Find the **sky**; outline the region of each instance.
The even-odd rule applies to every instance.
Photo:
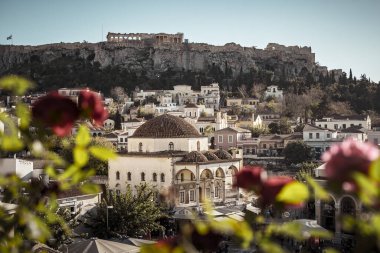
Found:
[[[64,42],[97,42],[105,40],[107,32],[118,32],[122,33],[139,32],[153,33],[160,32],[172,33],[183,32],[189,42],[199,42],[218,45],[234,42],[243,46],[263,48],[271,42],[287,45],[311,46],[318,63],[331,69],[340,68],[349,73],[350,67],[356,77],[364,73],[374,81],[380,82],[380,0],[374,0],[232,0],[194,0],[190,1],[176,0],[60,0],[0,0],[0,44],[35,45]],[[12,40],[5,39],[12,34]]]

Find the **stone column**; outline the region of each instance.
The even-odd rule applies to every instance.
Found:
[[[197,207],[201,206],[200,205],[200,189],[199,191],[200,185],[200,180],[199,176],[200,177],[199,169],[199,165],[197,162],[196,167],[196,185],[195,189],[196,195],[196,199]]]
[[[210,188],[211,186],[210,193],[210,199],[209,199],[212,203],[215,196],[215,191],[214,193],[215,189],[214,179],[211,180],[211,184]]]
[[[341,220],[340,222],[341,209],[340,204],[336,203],[335,206],[335,240],[336,238],[337,242],[340,242],[341,236]]]
[[[224,194],[222,196],[222,201],[224,205],[226,198],[226,192],[225,181],[225,177],[222,182],[222,193],[220,194]]]
[[[315,202],[315,213],[317,222],[320,226],[322,224],[321,213],[321,200],[317,199]]]

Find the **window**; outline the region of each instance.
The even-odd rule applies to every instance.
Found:
[[[232,143],[233,141],[233,135],[229,135],[228,138],[228,143]]]
[[[200,133],[203,133],[204,131],[203,127],[200,128]]]
[[[155,173],[153,173],[153,181],[156,182],[157,182],[157,174]]]
[[[343,126],[343,129],[346,129],[346,124],[343,124],[342,128]]]
[[[201,142],[197,141],[197,151],[200,151],[200,143]]]
[[[334,129],[338,129],[338,124],[334,124]]]
[[[194,200],[195,202],[195,190],[190,190],[189,193],[189,200],[193,202]]]
[[[182,173],[181,172],[180,177],[181,182],[185,181],[184,180],[184,174]]]
[[[223,143],[223,136],[222,135],[218,135],[218,143]]]
[[[309,133],[309,139],[312,139],[313,137],[313,133]]]
[[[171,142],[169,144],[169,150],[172,151],[174,150],[174,144],[175,143]]]
[[[185,203],[185,192],[184,191],[180,191],[179,193],[180,195],[179,202],[181,203]]]
[[[131,181],[131,172],[128,172],[127,175],[127,180],[130,181]]]
[[[216,186],[215,189],[215,195],[214,193],[215,197],[215,198],[219,198],[219,187]]]
[[[324,128],[327,128],[327,124],[326,125],[325,123]]]
[[[319,139],[320,137],[320,133],[316,133],[316,139]]]
[[[143,145],[140,141],[139,146],[139,152],[142,152],[143,150]]]
[[[165,177],[164,173],[161,173],[161,182],[165,182]]]
[[[331,138],[331,137],[330,133],[327,133],[327,138]]]
[[[265,144],[263,144],[263,148],[266,148],[268,146]]]
[[[141,174],[141,181],[145,181],[145,173],[143,171]]]
[[[120,180],[120,172],[118,170],[116,173],[116,180]]]

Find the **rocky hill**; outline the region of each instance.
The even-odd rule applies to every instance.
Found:
[[[103,42],[101,43],[64,43],[35,46],[0,46],[0,74],[13,73],[25,75],[35,80],[41,88],[47,86],[53,88],[57,85],[71,86],[80,85],[86,85],[104,90],[113,85],[120,85],[131,89],[132,85],[148,86],[146,88],[162,88],[159,86],[169,86],[177,82],[189,83],[196,86],[211,81],[218,81],[224,84],[230,84],[245,75],[261,75],[273,81],[286,77],[287,81],[305,77],[308,72],[318,77],[320,70],[325,70],[315,64],[315,56],[310,47],[287,46],[271,43],[264,49],[257,49],[253,47],[243,47],[234,43],[218,46],[196,43],[166,44],[151,44],[130,42],[116,43]],[[253,81],[248,78],[245,82]]]

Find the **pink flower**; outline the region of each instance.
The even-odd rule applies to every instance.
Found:
[[[33,119],[42,124],[48,127],[51,127],[53,132],[58,136],[65,136],[71,133],[71,130],[75,121],[79,118],[79,111],[76,104],[70,99],[66,97],[59,95],[58,92],[53,92],[37,100],[33,105],[32,109],[32,113]]]
[[[80,93],[78,101],[78,105],[80,110],[83,117],[92,119],[95,123],[95,124],[100,125],[108,118],[108,113],[104,108],[104,106],[99,95],[96,93],[92,91],[88,90],[82,90]]]
[[[265,181],[263,183],[261,191],[261,204],[263,207],[268,206],[275,203],[277,194],[281,191],[284,186],[292,182],[294,182],[294,179],[286,176],[275,176],[269,178]],[[293,207],[296,203],[291,203]],[[290,203],[282,203],[286,205]]]
[[[375,146],[369,143],[362,143],[349,139],[340,144],[332,146],[329,151],[325,152],[322,157],[322,161],[326,162],[325,169],[326,175],[330,183],[335,183],[342,186],[346,189],[354,189],[353,184],[352,174],[355,172],[359,172],[367,175],[369,172],[369,167],[372,161],[378,159],[380,154],[379,149]]]
[[[255,166],[247,165],[241,170],[236,174],[236,181],[235,186],[245,189],[250,190],[254,190],[259,191],[262,185],[263,181],[267,178],[267,174],[266,172],[263,168]]]

